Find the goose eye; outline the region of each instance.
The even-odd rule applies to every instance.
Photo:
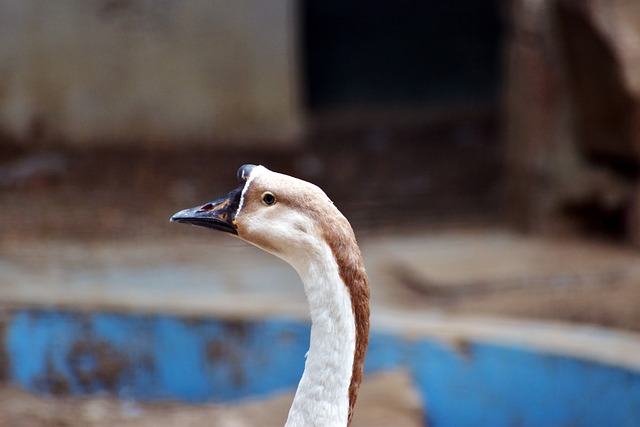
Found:
[[[268,206],[275,204],[276,200],[275,196],[270,192],[264,192],[262,195],[262,203]]]

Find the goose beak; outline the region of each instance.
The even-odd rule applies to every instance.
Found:
[[[242,187],[232,191],[227,195],[205,204],[204,205],[182,210],[178,212],[171,217],[170,221],[205,227],[235,235],[238,235],[235,221],[235,217],[241,197]]]

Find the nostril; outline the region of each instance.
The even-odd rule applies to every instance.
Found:
[[[202,212],[209,211],[213,210],[213,205],[209,203],[209,204],[204,205],[199,208],[198,211],[198,212]]]

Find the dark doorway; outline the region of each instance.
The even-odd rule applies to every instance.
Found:
[[[372,0],[365,2],[350,0],[303,0],[303,56],[308,109],[314,111],[335,108],[432,106],[442,104],[486,103],[495,101],[499,85],[501,26],[499,0],[431,0]]]
[[[501,0],[372,0],[365,2],[350,0],[302,0],[302,57],[309,128],[306,137],[307,158],[299,173],[325,188],[351,220],[378,230],[389,224],[399,228],[398,213],[402,212],[401,223],[413,228],[418,223],[459,223],[491,220],[500,214],[502,155],[496,125],[499,97],[502,41]],[[313,170],[324,172],[313,176]]]

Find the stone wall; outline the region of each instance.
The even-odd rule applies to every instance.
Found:
[[[508,2],[507,17],[511,30],[506,46],[506,76],[504,110],[508,173],[507,182],[512,217],[522,228],[551,233],[567,227],[585,226],[595,228],[640,242],[640,218],[638,214],[640,155],[640,3],[635,0],[513,0]]]
[[[239,2],[220,0],[0,0],[0,130],[23,144],[41,144],[53,141],[80,145],[103,144],[165,144],[213,141],[224,143],[267,139],[290,144],[300,128],[300,113],[295,36],[294,0],[244,0]]]

